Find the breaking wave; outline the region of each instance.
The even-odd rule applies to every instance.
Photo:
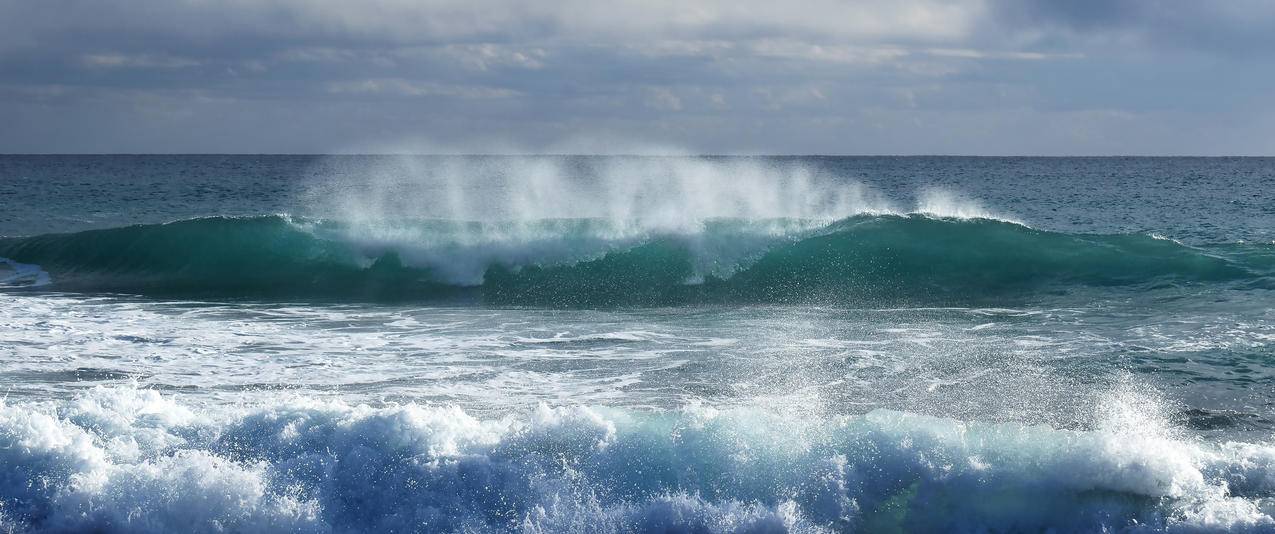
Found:
[[[603,219],[556,219],[527,222],[459,222],[428,220],[371,226],[276,216],[202,219],[0,240],[0,255],[53,290],[223,297],[284,297],[380,300],[478,300],[486,303],[566,306],[659,305],[724,302],[937,303],[997,300],[1081,287],[1264,280],[1270,263],[1267,251],[1202,249],[1143,234],[1100,235],[1048,232],[1001,220],[944,218],[921,215],[859,215],[831,222],[799,219],[713,219],[690,231],[656,232]]]
[[[698,405],[667,413],[579,407],[544,408],[496,419],[480,419],[454,407],[407,405],[376,408],[299,397],[262,407],[202,413],[151,390],[95,388],[70,401],[0,406],[0,526],[18,530],[124,532],[213,531],[371,532],[375,531],[562,532],[688,531],[701,532],[1251,530],[1275,530],[1275,447],[1245,443],[1208,444],[1177,437],[1135,400],[1113,394],[1102,421],[1092,430],[968,422],[881,410],[854,417],[796,418],[754,409],[719,410]]]

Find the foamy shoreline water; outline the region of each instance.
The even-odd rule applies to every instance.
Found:
[[[717,410],[704,406],[652,413],[582,407],[542,408],[497,419],[476,419],[459,408],[410,405],[380,408],[295,398],[270,406],[195,411],[157,392],[126,388],[96,388],[64,403],[6,403],[0,410],[0,457],[7,468],[2,486],[5,526],[21,530],[188,531],[260,531],[367,532],[393,530],[580,532],[681,529],[717,532],[905,530],[1175,530],[1218,529],[1264,531],[1275,528],[1270,493],[1275,490],[1275,446],[1243,443],[1205,444],[1177,438],[1130,393],[1111,395],[1104,428],[1087,431],[973,423],[887,411],[824,420],[794,418],[758,410]]]

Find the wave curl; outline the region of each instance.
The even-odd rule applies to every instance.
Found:
[[[658,305],[729,302],[916,303],[936,304],[1004,300],[1083,287],[1202,283],[1266,279],[1267,251],[1206,250],[1140,234],[1103,235],[1050,232],[1000,220],[944,218],[920,215],[860,215],[832,222],[790,219],[706,221],[696,232],[649,233],[607,220],[561,219],[513,223],[411,221],[371,228],[321,220],[300,220],[281,216],[209,218],[72,233],[0,239],[0,256],[42,268],[56,290],[223,297],[271,297],[422,301],[456,299],[502,304],[577,306]]]

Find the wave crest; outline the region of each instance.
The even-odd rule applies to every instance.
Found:
[[[1000,220],[943,218],[919,215],[860,215],[834,222],[794,219],[705,221],[697,232],[641,233],[607,220],[576,219],[499,223],[406,220],[374,231],[360,225],[281,217],[217,218],[0,240],[0,256],[39,266],[53,277],[53,289],[72,291],[115,291],[162,295],[392,299],[469,299],[508,304],[591,305],[674,304],[715,302],[938,303],[994,301],[1093,286],[1199,283],[1264,278],[1261,266],[1271,263],[1263,251],[1227,255],[1149,236],[1072,234],[1043,231]]]

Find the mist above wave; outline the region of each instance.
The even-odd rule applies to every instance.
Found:
[[[719,218],[833,220],[855,214],[896,212],[889,201],[855,180],[831,175],[799,163],[770,160],[666,157],[403,157],[350,162],[340,175],[330,175],[313,183],[304,201],[316,215],[351,222],[393,221],[425,218],[466,221],[535,221],[549,219],[599,219],[612,221],[618,231],[696,231],[703,221]]]
[[[488,303],[567,306],[662,305],[722,302],[924,303],[947,304],[1002,302],[1044,294],[1064,294],[1076,288],[1245,282],[1260,290],[1266,279],[1264,264],[1240,254],[1215,253],[1144,235],[1092,235],[1045,232],[1002,221],[940,219],[924,216],[860,215],[804,231],[767,235],[768,229],[803,226],[804,221],[707,221],[701,234],[661,234],[623,239],[598,237],[611,228],[604,220],[553,220],[517,224],[517,229],[542,233],[535,239],[458,244],[454,235],[504,232],[502,223],[464,223],[433,221],[399,225],[420,237],[399,241],[363,237],[357,227],[340,223],[273,217],[196,219],[171,223],[0,240],[0,256],[40,267],[58,290],[138,292],[157,295],[253,296],[305,296],[383,300],[477,299]]]
[[[467,237],[482,241],[515,236],[519,223],[534,224],[544,220],[583,219],[606,221],[611,239],[654,232],[699,233],[707,221],[724,219],[804,221],[809,226],[859,215],[920,213],[938,217],[1011,219],[986,209],[979,201],[943,187],[927,187],[917,191],[915,200],[890,199],[851,176],[838,175],[796,159],[688,157],[478,156],[452,157],[399,156],[370,159],[340,159],[339,171],[330,171],[311,182],[300,203],[309,215],[383,230],[388,223],[426,219],[507,223],[504,234],[481,233]]]
[[[913,209],[906,209],[851,177],[835,175],[797,160],[696,157],[399,157],[343,161],[343,170],[313,181],[303,199],[304,212],[343,224],[327,234],[373,251],[402,250],[408,263],[431,266],[438,277],[452,284],[478,285],[490,265],[550,265],[590,259],[661,236],[675,235],[692,250],[693,278],[728,275],[776,243],[804,237],[811,231],[849,216],[912,213],[959,218],[999,218],[976,201],[940,187],[919,190]],[[440,224],[421,225],[422,220],[455,222],[442,233]],[[720,239],[724,221],[730,221],[731,240]]]
[[[1038,230],[1007,220],[957,192],[932,187],[919,190],[913,210],[902,210],[855,180],[810,170],[798,160],[688,158],[484,157],[342,159],[352,167],[315,182],[305,201],[319,217],[219,217],[55,235],[0,239],[0,256],[46,271],[58,289],[221,296],[325,296],[341,298],[429,300],[459,298],[506,304],[577,306],[668,305],[702,302],[859,302],[940,304],[998,301],[1046,292],[1065,293],[1072,287],[1252,280],[1263,285],[1262,261],[1222,255],[1145,235],[1087,235]]]

